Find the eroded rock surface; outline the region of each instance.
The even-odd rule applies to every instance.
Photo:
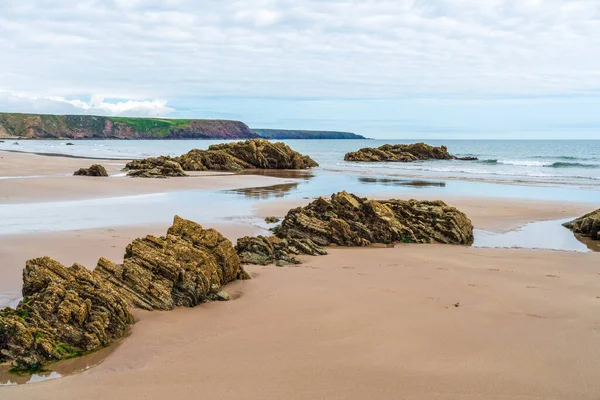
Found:
[[[598,209],[581,217],[569,222],[565,223],[564,226],[570,229],[575,233],[588,237],[594,240],[600,240],[600,209]]]
[[[304,169],[319,166],[314,160],[295,151],[283,143],[279,142],[275,143],[261,139],[253,139],[241,142],[211,145],[207,150],[194,149],[180,157],[172,157],[164,156],[132,161],[126,165],[126,169],[133,170],[151,170],[162,167],[166,164],[172,162],[179,164],[184,171],[200,171],[213,170],[236,171],[248,169]],[[143,172],[130,173],[131,176],[144,176]]]
[[[187,176],[180,164],[174,161],[169,160],[165,160],[163,164],[147,169],[141,169],[133,170],[129,171],[127,175],[132,177],[155,178],[180,177]]]
[[[99,164],[93,164],[91,167],[87,168],[81,168],[73,173],[75,174],[73,175],[86,176],[92,176],[107,177],[108,175],[107,171],[104,166],[103,166]]]
[[[267,237],[246,237],[238,239],[236,249],[243,263],[264,265],[274,263],[278,265],[295,264],[300,263],[294,255],[302,254],[315,255],[326,254],[324,247],[333,244],[341,246],[367,246],[375,243],[392,244],[397,242],[471,245],[473,241],[473,225],[465,214],[441,201],[392,200],[368,200],[343,191],[332,195],[330,199],[320,198],[306,206],[293,209],[289,211],[279,227],[275,231],[275,236]]]
[[[373,243],[384,243],[389,244],[397,242],[456,244],[470,245],[473,241],[473,225],[465,214],[441,201],[392,200],[368,200],[343,191],[331,196],[331,199],[319,198],[305,207],[300,207],[290,210],[283,221],[276,235],[283,238],[308,239],[321,246],[326,246],[333,243],[342,246],[364,246]]]
[[[242,264],[249,264],[266,265],[275,263],[277,266],[281,266],[293,264],[300,264],[300,261],[294,256],[302,254],[311,255],[315,256],[327,254],[326,250],[316,244],[309,239],[288,239],[272,236],[266,237],[264,236],[250,237],[249,236],[238,239],[236,248]]]
[[[386,144],[376,148],[364,148],[354,152],[345,153],[344,161],[350,161],[373,162],[409,162],[434,159],[441,160],[464,160],[466,161],[477,160],[477,157],[470,157],[458,158],[448,153],[446,146],[435,147],[422,143],[417,143],[413,144],[398,144],[394,145]]]
[[[191,307],[214,298],[223,285],[237,279],[246,279],[250,277],[243,269],[231,242],[214,229],[205,229],[200,225],[176,216],[174,222],[169,229],[166,236],[160,237],[149,235],[144,238],[136,239],[127,246],[123,264],[116,264],[104,258],[99,259],[95,272],[113,286],[130,305],[149,310],[170,310],[177,306]]]
[[[6,308],[0,312],[0,362],[11,361],[18,369],[30,369],[38,367],[43,363],[72,357],[108,345],[126,332],[127,326],[135,322],[129,309],[135,307],[151,310],[170,310],[177,306],[191,307],[209,300],[226,300],[228,296],[221,286],[237,279],[250,279],[250,275],[243,269],[231,242],[214,229],[205,229],[200,225],[176,216],[166,235],[162,237],[147,236],[133,241],[127,248],[123,264],[116,264],[104,258],[100,259],[95,270],[91,271],[76,263],[68,268],[48,257],[29,260],[23,274],[23,299],[15,309]]]
[[[47,256],[27,261],[23,276],[23,299],[15,309],[7,308],[0,312],[0,361],[12,360],[14,366],[20,369],[29,369],[39,367],[44,362],[69,358],[107,345],[125,334],[127,326],[135,322],[127,304],[118,293],[108,285],[96,274],[77,263],[68,268]]]

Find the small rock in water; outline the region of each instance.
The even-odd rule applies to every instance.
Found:
[[[266,223],[275,223],[279,222],[279,218],[271,216],[270,217],[266,217],[265,220]]]
[[[458,302],[454,304],[454,307],[458,308],[460,305],[460,303]]]
[[[70,146],[75,145],[73,143],[69,142],[66,143],[67,146]]]

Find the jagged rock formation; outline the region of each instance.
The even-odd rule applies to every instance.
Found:
[[[173,162],[179,164],[184,171],[199,171],[214,170],[237,171],[248,169],[304,169],[319,166],[314,160],[293,150],[282,142],[273,143],[269,141],[260,139],[253,139],[241,142],[211,145],[207,150],[194,149],[184,155],[177,157],[164,156],[131,161],[125,165],[127,170],[149,170],[163,167],[165,164]],[[129,175],[143,174],[140,172]]]
[[[386,144],[377,148],[364,148],[354,152],[345,153],[344,161],[379,162],[383,161],[390,162],[411,162],[421,160],[428,160],[432,159],[443,160],[450,160],[454,159],[461,160],[478,160],[474,157],[458,158],[448,153],[446,146],[436,147],[428,145],[424,143],[417,143],[413,144],[398,144],[394,145]]]
[[[242,264],[249,264],[266,265],[274,263],[278,266],[294,264],[300,264],[300,262],[294,255],[306,254],[315,256],[327,254],[326,250],[317,245],[309,239],[284,239],[273,236],[265,237],[266,236],[248,237],[249,236],[238,239],[236,249]]]
[[[71,357],[106,346],[125,333],[128,325],[135,322],[128,307],[137,307],[149,310],[170,310],[177,306],[191,307],[209,300],[226,300],[229,296],[221,287],[227,283],[237,279],[250,279],[250,275],[241,267],[240,260],[231,243],[214,229],[204,229],[199,225],[176,216],[165,237],[148,236],[133,241],[127,248],[123,264],[118,265],[102,257],[93,273],[77,263],[68,268],[47,257],[29,260],[23,274],[23,299],[15,309],[6,308],[0,312],[0,362],[11,361],[16,368],[23,369],[39,368],[42,363]]]
[[[323,247],[333,244],[341,246],[366,246],[376,243],[392,244],[398,242],[421,243],[433,243],[471,245],[473,241],[473,225],[465,214],[441,201],[392,200],[369,200],[343,191],[332,195],[330,201],[321,197],[304,207],[299,207],[289,211],[273,237],[246,237],[238,239],[236,249],[243,263],[266,265],[274,262],[278,265],[295,264],[299,262],[293,255],[301,254],[316,255],[325,254]]]
[[[309,239],[318,245],[325,246],[333,243],[342,246],[364,246],[373,243],[384,243],[389,244],[397,242],[457,244],[470,245],[473,241],[473,225],[465,214],[441,201],[393,200],[368,200],[343,191],[331,196],[330,200],[319,198],[305,207],[300,207],[290,210],[283,221],[276,235],[284,238]]]
[[[169,229],[166,236],[160,238],[149,235],[142,239],[136,239],[127,247],[123,264],[118,265],[104,258],[99,259],[95,272],[113,286],[130,305],[149,310],[171,310],[176,306],[191,307],[214,298],[224,285],[236,279],[248,279],[249,275],[241,266],[239,258],[230,242],[214,229],[204,229],[200,225],[176,216],[173,224]]]
[[[563,225],[577,234],[588,237],[594,240],[600,240],[600,209],[594,211],[572,221],[568,222]]]
[[[163,164],[149,169],[142,169],[129,171],[126,175],[134,177],[153,178],[181,177],[187,176],[179,163],[169,160],[165,160]]]
[[[71,139],[217,139],[238,139],[259,138],[258,134],[254,133],[247,125],[239,121],[217,120],[204,120],[113,117],[82,115],[59,115],[0,113],[0,137],[22,137],[44,139],[66,138]]]
[[[68,268],[48,257],[44,257],[27,261],[23,276],[23,299],[15,309],[6,308],[0,312],[0,361],[12,360],[14,367],[21,369],[39,368],[43,362],[73,357],[109,344],[125,334],[127,326],[135,322],[127,304],[116,291],[104,283],[100,277],[79,264],[75,264]]]
[[[73,175],[80,176],[92,176],[107,177],[108,175],[107,171],[104,166],[103,166],[99,164],[93,164],[91,167],[87,168],[80,168],[79,170],[75,171]]]

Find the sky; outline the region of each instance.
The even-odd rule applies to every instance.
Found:
[[[600,139],[600,0],[240,0],[0,0],[0,111],[15,112],[195,118],[219,118],[241,120],[254,128],[318,129],[351,131],[375,138],[465,138]]]

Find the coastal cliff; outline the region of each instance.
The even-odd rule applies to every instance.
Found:
[[[254,133],[247,125],[240,121],[216,120],[166,119],[92,116],[88,115],[53,115],[31,114],[0,113],[0,137],[7,138],[55,139],[63,138],[68,139],[240,139],[259,138],[258,134]]]
[[[252,129],[263,138],[283,140],[288,139],[368,139],[363,136],[348,132],[328,131],[297,130],[266,129]]]

